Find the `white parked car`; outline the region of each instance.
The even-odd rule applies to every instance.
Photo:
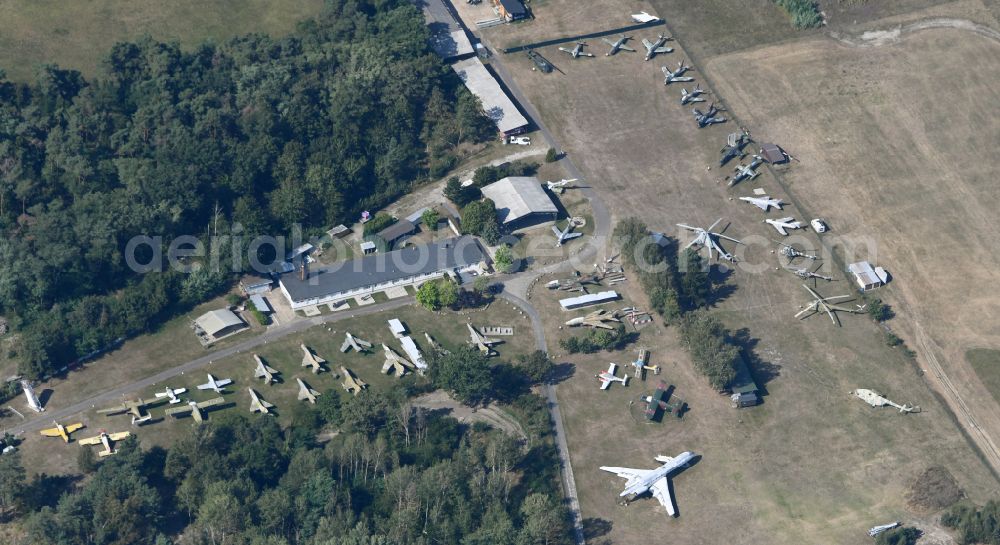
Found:
[[[509,144],[514,144],[526,146],[530,145],[531,143],[530,137],[526,136],[513,136],[509,137]]]
[[[829,229],[822,219],[817,218],[812,220],[811,220],[810,224],[814,231],[818,233],[824,233]]]

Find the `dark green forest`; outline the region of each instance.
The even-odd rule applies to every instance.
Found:
[[[0,79],[0,232],[0,310],[21,334],[15,355],[24,375],[43,377],[87,354],[149,329],[232,285],[232,251],[223,252],[218,271],[206,266],[192,273],[135,274],[126,264],[123,251],[131,238],[143,235],[164,237],[164,249],[179,235],[195,236],[208,246],[209,236],[240,235],[244,248],[254,235],[288,235],[293,225],[302,225],[306,236],[354,219],[361,210],[375,209],[413,188],[414,184],[446,174],[469,143],[481,142],[494,134],[478,103],[448,67],[427,48],[427,30],[419,11],[407,0],[330,0],[319,18],[302,22],[292,35],[279,39],[252,34],[223,43],[183,50],[176,44],[147,40],[118,44],[106,55],[102,77],[88,81],[77,71],[41,66],[32,85]]]

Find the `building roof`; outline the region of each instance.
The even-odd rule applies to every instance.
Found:
[[[736,373],[729,385],[730,390],[735,394],[748,394],[756,392],[759,388],[753,379],[745,360],[739,353],[734,366]]]
[[[344,225],[341,224],[334,227],[326,232],[333,238],[338,238],[346,235],[351,232],[351,229]]]
[[[481,263],[486,259],[482,249],[472,236],[464,236],[444,240],[425,245],[415,245],[389,252],[363,256],[353,260],[343,261],[310,272],[305,281],[292,274],[281,279],[281,284],[293,301],[299,301],[324,297],[332,294],[394,282],[413,277],[462,268]]]
[[[263,313],[268,313],[273,312],[269,304],[265,298],[262,295],[256,294],[250,297],[250,301],[257,310]]]
[[[385,241],[390,244],[401,237],[409,234],[415,231],[416,227],[414,223],[407,219],[398,221],[376,234],[381,238]]]
[[[463,28],[454,17],[442,0],[415,0],[422,9],[426,23],[431,34],[430,44],[432,49],[445,60],[473,53],[473,47]]]
[[[533,177],[506,177],[481,189],[483,195],[490,199],[495,203],[498,215],[498,221],[502,224],[510,223],[530,214],[537,213],[556,214],[559,210],[542,187],[538,179]]]
[[[407,330],[403,323],[398,319],[394,318],[388,320],[389,327],[394,336],[401,336],[405,334]]]
[[[498,0],[498,2],[510,16],[514,18],[526,15],[526,10],[523,4],[520,0]]]
[[[762,145],[760,152],[762,157],[770,163],[780,163],[786,160],[786,158],[780,147],[772,143],[766,143]]]
[[[234,313],[227,309],[219,309],[205,313],[194,321],[205,333],[214,336],[219,332],[234,326],[245,326],[244,322]]]
[[[848,265],[848,269],[856,278],[859,283],[863,287],[884,284],[888,278],[886,271],[880,267],[874,267],[867,261],[853,263]]]
[[[606,291],[598,293],[588,294],[580,296],[560,300],[560,303],[564,310],[599,304],[619,299],[619,294],[615,291]]]
[[[500,131],[506,133],[527,126],[528,122],[501,87],[495,78],[487,70],[478,57],[473,58],[453,63],[452,68],[463,81],[469,90],[480,99],[485,113],[496,125]]]

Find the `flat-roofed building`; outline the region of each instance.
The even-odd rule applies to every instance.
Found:
[[[279,286],[293,310],[344,300],[385,290],[391,287],[421,284],[426,281],[473,270],[486,271],[488,258],[473,236],[462,236],[424,245],[414,245],[390,252],[368,255],[352,260],[338,262],[316,270],[310,270],[305,276],[287,275],[281,278]]]
[[[203,342],[213,342],[224,337],[237,333],[247,328],[246,323],[238,316],[233,312],[227,309],[218,309],[206,313],[197,318],[194,322],[195,331],[203,340]]]
[[[486,68],[478,57],[473,57],[462,61],[454,63],[452,67],[465,84],[471,93],[479,98],[485,113],[496,125],[498,130],[504,135],[518,134],[528,129],[528,120],[524,117],[493,75]]]
[[[868,261],[862,261],[848,265],[848,270],[854,277],[856,282],[862,291],[867,291],[884,285],[888,280],[888,274],[882,267],[873,267]]]

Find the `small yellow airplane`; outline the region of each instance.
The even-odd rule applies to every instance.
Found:
[[[143,400],[141,397],[134,400],[124,400],[120,405],[96,411],[101,414],[113,415],[122,414],[131,414],[133,425],[140,425],[151,420],[151,414],[148,412],[147,407],[159,404],[163,402],[162,400]]]
[[[64,426],[53,420],[54,428],[45,429],[40,431],[41,435],[49,437],[61,437],[66,443],[70,443],[70,434],[80,429],[85,427],[85,425],[81,423],[75,423]]]
[[[100,434],[97,436],[79,440],[78,443],[82,446],[96,445],[103,444],[104,450],[98,453],[100,457],[105,457],[116,453],[117,449],[112,449],[112,443],[120,441],[130,436],[130,432],[121,432],[108,434],[105,430],[101,430]]]

